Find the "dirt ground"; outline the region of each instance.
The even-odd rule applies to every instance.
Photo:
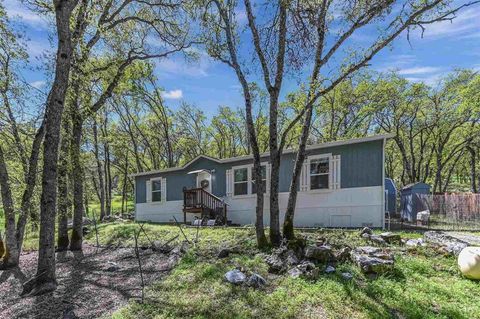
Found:
[[[51,319],[56,318],[74,318],[72,311],[79,318],[97,318],[108,314],[126,304],[130,298],[141,298],[141,282],[138,261],[135,257],[133,248],[97,249],[91,246],[84,246],[83,255],[69,253],[57,253],[57,277],[58,287],[55,292],[41,296],[29,297],[19,297],[22,290],[22,282],[34,275],[36,268],[37,252],[22,254],[20,269],[5,271],[0,271],[0,319],[29,318]],[[172,254],[170,256],[159,253],[155,253],[148,249],[141,252],[141,258],[145,285],[161,278],[174,264],[176,260],[176,255]]]

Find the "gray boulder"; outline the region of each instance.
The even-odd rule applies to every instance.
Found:
[[[347,272],[342,272],[341,275],[344,280],[351,280],[353,279],[353,275],[351,273]]]
[[[386,245],[386,242],[381,236],[377,235],[371,235],[370,238],[371,241],[379,245]]]
[[[249,287],[256,288],[260,288],[266,285],[267,281],[261,275],[254,273],[247,279],[246,283]]]
[[[300,269],[297,267],[293,267],[295,268],[291,268],[288,272],[288,275],[293,278],[298,278],[305,273]]]
[[[299,261],[294,251],[293,250],[289,250],[284,253],[285,263],[286,263],[288,267],[295,265],[296,265],[300,262]]]
[[[269,255],[265,258],[265,262],[268,264],[270,273],[281,273],[285,271],[286,270],[286,266],[284,262],[280,256],[276,254],[271,254],[273,255]]]
[[[384,232],[379,235],[384,241],[390,244],[395,243],[401,243],[401,236],[398,234],[391,232]]]
[[[366,233],[362,233],[364,234],[361,234],[361,237],[364,239],[368,239],[366,240],[370,239],[371,234]]]
[[[480,245],[480,237],[472,234],[464,233],[449,232],[433,231],[429,231],[424,233],[424,241],[438,246],[440,247],[442,251],[448,254],[457,256],[465,247],[470,246],[475,246]]]
[[[306,272],[314,269],[315,268],[315,264],[309,261],[304,261],[297,265],[297,268],[301,270],[302,272]]]
[[[393,269],[394,265],[394,257],[391,253],[383,252],[380,248],[367,246],[365,247],[359,247],[353,250],[351,253],[352,258],[359,268],[365,273],[370,273],[379,274],[384,273]]]
[[[364,234],[372,235],[373,231],[368,227],[364,227],[360,232],[360,236],[362,236],[362,238]]]
[[[324,271],[325,273],[330,274],[335,272],[336,271],[335,267],[334,267],[330,265],[326,267]]]
[[[424,246],[425,244],[422,238],[418,238],[420,239],[409,239],[405,241],[405,245],[409,247],[415,247]]]
[[[345,247],[341,249],[334,254],[335,258],[335,260],[339,262],[343,262],[347,261],[350,257],[351,249],[350,247]]]
[[[333,254],[332,249],[330,246],[326,245],[321,245],[323,246],[309,246],[306,248],[305,255],[306,258],[317,261],[318,262],[328,262],[328,261],[333,259]]]
[[[237,269],[233,269],[235,270],[228,271],[225,275],[225,278],[227,282],[238,285],[243,283],[246,281],[246,277],[244,273]]]

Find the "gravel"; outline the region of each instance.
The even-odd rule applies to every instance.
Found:
[[[33,252],[22,254],[19,269],[0,272],[0,318],[10,319],[21,318],[32,318],[39,319],[62,318],[64,313],[72,310],[78,318],[96,318],[113,313],[117,309],[123,306],[132,298],[138,299],[141,295],[141,282],[137,259],[134,256],[134,248],[100,249],[85,245],[82,256],[71,252],[63,253],[57,253],[57,275],[58,289],[52,293],[33,297],[19,297],[22,287],[22,282],[34,275],[37,261],[37,253]],[[174,265],[174,261],[178,260],[176,256],[154,253],[150,250],[141,251],[142,268],[146,285],[162,278]],[[117,266],[115,271],[111,271],[112,264]]]

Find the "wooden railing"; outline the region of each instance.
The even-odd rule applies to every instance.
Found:
[[[226,222],[227,204],[223,200],[216,196],[208,192],[202,188],[198,188],[186,189],[186,187],[183,191],[184,197],[184,213],[189,212],[200,212],[203,218],[206,213],[210,214],[219,212],[221,209]],[[186,221],[186,213],[185,215],[185,223]]]

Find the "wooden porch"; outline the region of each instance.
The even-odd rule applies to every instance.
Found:
[[[183,193],[184,203],[183,205],[184,221],[185,224],[187,219],[186,220],[187,213],[200,213],[202,220],[206,219],[210,220],[214,219],[216,225],[225,225],[227,222],[227,204],[221,199],[202,188],[194,188],[190,189],[184,188]]]

